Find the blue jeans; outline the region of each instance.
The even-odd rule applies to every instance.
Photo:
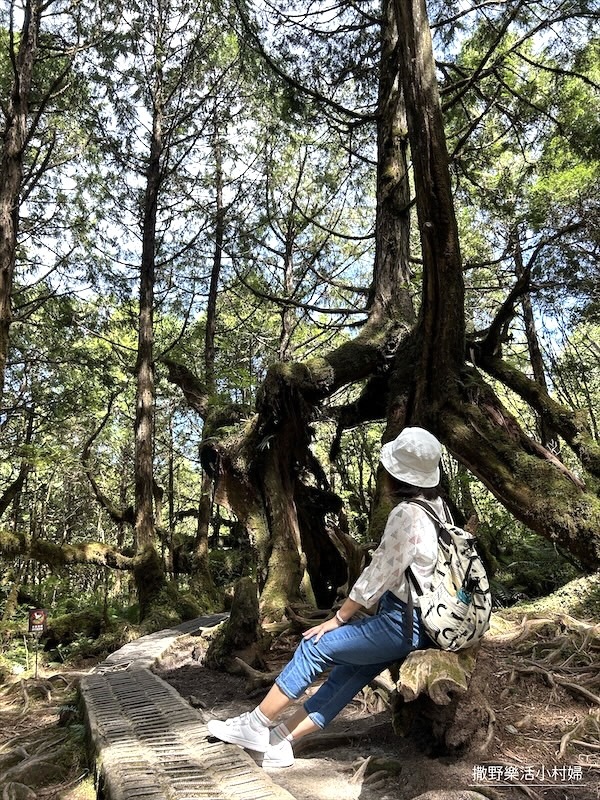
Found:
[[[318,727],[323,728],[376,676],[391,663],[404,660],[411,651],[431,646],[431,641],[423,629],[418,608],[414,608],[412,634],[409,638],[406,604],[388,591],[381,598],[376,615],[358,620],[326,633],[316,643],[314,637],[302,641],[291,660],[277,677],[276,684],[289,699],[299,699],[320,674],[333,667],[328,677],[315,694],[305,702],[304,707],[310,718]]]

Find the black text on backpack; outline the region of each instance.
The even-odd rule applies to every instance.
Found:
[[[485,568],[477,551],[475,537],[450,521],[441,519],[427,503],[416,500],[409,501],[422,508],[435,523],[438,536],[438,553],[430,590],[424,592],[418,583],[410,567],[405,571],[419,597],[422,622],[428,634],[441,649],[455,651],[473,646],[478,642],[489,628],[492,605],[490,588]]]

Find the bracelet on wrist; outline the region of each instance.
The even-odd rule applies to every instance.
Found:
[[[342,618],[338,609],[337,611],[336,609],[335,616],[336,619],[340,625],[344,625],[348,622]]]

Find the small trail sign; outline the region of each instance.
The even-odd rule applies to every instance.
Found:
[[[29,611],[29,632],[35,634],[40,635],[45,632],[47,625],[47,611],[43,609],[34,609]]]
[[[35,652],[35,678],[37,681],[38,675],[38,657],[39,641],[42,634],[46,631],[47,623],[47,611],[44,609],[33,609],[29,611],[29,632],[35,636],[36,645]]]

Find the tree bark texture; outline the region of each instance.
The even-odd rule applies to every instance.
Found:
[[[381,44],[382,49],[378,103],[378,123],[377,127],[378,155],[376,193],[376,225],[374,274],[369,301],[370,319],[379,321],[391,312],[411,327],[415,321],[415,312],[410,291],[410,219],[411,197],[408,163],[408,130],[405,108],[397,65],[398,32],[392,0],[384,0],[382,7]]]
[[[153,122],[144,201],[140,277],[138,348],[136,370],[135,457],[135,521],[134,528],[136,551],[139,560],[134,573],[140,604],[140,615],[143,620],[153,604],[159,597],[165,585],[165,575],[156,548],[156,530],[154,510],[154,412],[155,390],[154,359],[154,302],[157,210],[162,177],[163,133],[163,117],[162,76],[157,65],[154,91]]]
[[[156,211],[160,179],[160,138],[154,138],[148,171],[144,215],[142,260],[140,272],[140,289],[138,339],[138,352],[136,368],[137,383],[135,429],[135,529],[137,546],[140,551],[154,542],[153,484],[154,406],[154,308]],[[160,122],[155,119],[154,136],[160,137]]]
[[[216,334],[218,292],[222,263],[223,246],[225,229],[225,210],[223,196],[223,161],[220,122],[218,116],[218,108],[215,108],[213,115],[214,136],[213,141],[213,153],[215,161],[215,197],[216,209],[214,238],[215,242],[206,315],[205,350],[204,356],[205,368],[205,381],[208,392],[214,394],[216,389],[215,378]]]
[[[24,19],[17,52],[13,62],[14,73],[4,127],[0,166],[0,400],[3,393],[9,345],[9,334],[12,317],[11,301],[16,257],[19,214],[19,199],[23,177],[24,150],[27,138],[27,123],[29,102],[43,3],[38,0],[31,0],[24,4]]]
[[[463,374],[464,394],[459,398],[450,398],[443,408],[436,432],[449,449],[499,500],[518,519],[530,528],[576,556],[585,570],[596,570],[600,565],[600,501],[592,485],[589,489],[566,469],[560,461],[524,432],[515,418],[502,404],[491,388],[474,368],[465,367]]]
[[[414,175],[417,215],[423,262],[423,279],[419,325],[420,349],[417,366],[418,378],[415,384],[410,413],[412,419],[426,423],[448,392],[453,392],[463,360],[465,332],[464,313],[464,290],[458,233],[452,197],[449,162],[435,70],[431,37],[424,0],[394,0],[399,35],[397,52],[407,115]]]
[[[252,667],[264,669],[266,665],[263,656],[267,639],[261,627],[258,598],[256,586],[250,578],[242,578],[236,585],[229,619],[225,622],[210,643],[203,662],[208,668],[222,671],[241,672],[236,662],[238,658]]]
[[[198,514],[196,534],[190,572],[190,589],[193,595],[201,602],[205,600],[211,602],[216,600],[218,594],[211,575],[209,563],[209,539],[210,521],[213,504],[213,482],[208,474],[203,473],[200,497],[198,504]]]

